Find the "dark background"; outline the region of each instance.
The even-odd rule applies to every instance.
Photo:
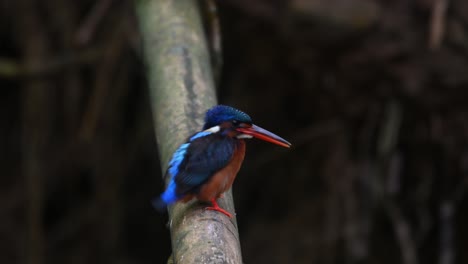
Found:
[[[249,142],[246,160],[233,187],[244,261],[248,263],[468,263],[468,198],[467,194],[468,156],[468,1],[462,0],[257,0],[222,0],[218,4],[221,23],[224,63],[218,89],[219,101],[247,111],[257,123],[294,143],[291,151],[258,141]],[[149,200],[162,191],[161,173],[153,129],[139,33],[133,1],[3,0],[0,6],[0,263],[164,263],[170,254],[170,240],[166,227],[167,215],[160,215],[151,208]]]

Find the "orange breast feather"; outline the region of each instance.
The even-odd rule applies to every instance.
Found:
[[[200,188],[199,192],[196,196],[198,200],[205,201],[210,201],[214,198],[218,198],[231,187],[236,176],[239,171],[245,155],[245,140],[239,140],[238,144],[233,156],[228,165],[223,168],[214,174],[208,182],[207,182]]]

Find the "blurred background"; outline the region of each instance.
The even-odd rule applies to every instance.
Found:
[[[220,19],[224,62],[218,88],[219,102],[247,111],[257,123],[294,143],[290,151],[261,142],[249,141],[246,159],[234,185],[234,193],[244,261],[248,263],[434,263],[443,264],[468,263],[468,35],[468,0],[224,0],[217,2]],[[164,189],[153,129],[138,26],[133,1],[1,0],[0,8],[0,263],[123,263],[165,263],[170,254],[169,232],[166,227],[167,217],[154,211],[148,201]]]

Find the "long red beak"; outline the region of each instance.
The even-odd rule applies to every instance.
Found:
[[[252,124],[252,126],[250,127],[240,127],[236,129],[238,131],[244,134],[249,135],[262,140],[272,143],[276,144],[283,147],[290,148],[291,144],[291,143],[280,137],[258,126]]]

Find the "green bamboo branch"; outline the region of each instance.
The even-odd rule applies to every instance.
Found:
[[[216,98],[209,55],[201,24],[200,15],[196,0],[138,0],[137,9],[147,67],[154,123],[162,167],[165,171],[172,154],[176,149],[188,136],[201,128],[205,111],[210,107],[216,104]],[[171,234],[173,254],[172,259],[174,263],[242,263],[237,226],[235,219],[229,219],[224,215],[214,211],[202,210],[206,205],[193,201],[186,204],[179,203],[169,208],[169,223]],[[220,205],[233,213],[234,209],[231,192],[227,192],[223,199],[219,200]]]

